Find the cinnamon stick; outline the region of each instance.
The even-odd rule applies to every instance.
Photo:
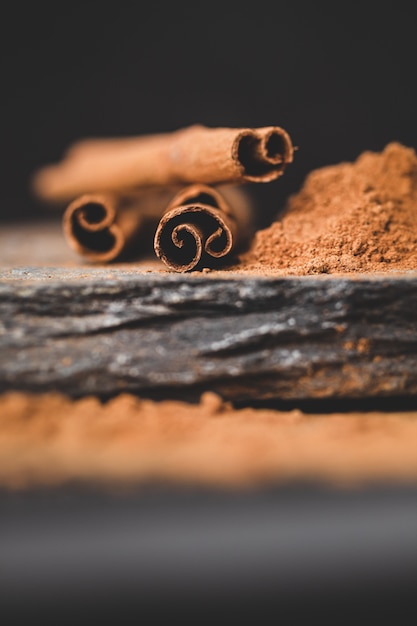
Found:
[[[157,256],[171,269],[178,272],[183,272],[215,266],[219,261],[244,248],[247,244],[254,229],[252,208],[248,197],[241,188],[226,185],[219,189],[200,184],[196,184],[187,187],[179,192],[169,204],[156,229],[154,240],[154,249]]]
[[[70,203],[64,212],[62,222],[64,236],[69,245],[79,254],[91,261],[98,262],[108,262],[135,253],[135,256],[141,256],[152,249],[149,243],[152,239],[159,218],[162,214],[167,201],[172,196],[167,191],[148,195],[118,196],[110,194],[85,194],[77,198]]]
[[[40,199],[53,202],[68,201],[81,194],[95,192],[118,192],[145,187],[200,183],[211,184],[246,182],[268,182],[280,177],[293,158],[293,145],[290,137],[285,130],[277,126],[258,128],[210,128],[200,125],[194,125],[170,133],[124,138],[83,140],[71,146],[60,163],[42,168],[34,174],[33,190]]]

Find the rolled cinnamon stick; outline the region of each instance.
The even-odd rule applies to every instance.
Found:
[[[162,192],[149,195],[119,196],[108,194],[85,194],[72,201],[63,213],[62,224],[64,236],[69,245],[80,255],[91,261],[98,262],[108,262],[130,255],[141,256],[147,252],[151,252],[152,248],[149,244],[153,237],[158,221],[164,210],[166,203],[171,196],[168,192]]]
[[[254,230],[253,212],[249,198],[241,188],[227,186],[217,189],[206,185],[196,184],[187,187],[179,192],[170,202],[157,227],[154,239],[154,249],[156,254],[169,268],[178,272],[183,272],[215,266],[221,261],[242,249],[247,245]]]
[[[33,176],[33,190],[40,199],[53,202],[68,201],[81,194],[93,192],[118,192],[145,187],[191,183],[214,184],[240,182],[269,182],[279,177],[293,158],[293,146],[289,134],[281,127],[273,126],[252,129],[208,128],[198,124],[170,133],[125,138],[84,140],[71,146],[60,163],[42,168]]]

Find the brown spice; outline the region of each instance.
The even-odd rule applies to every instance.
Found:
[[[96,262],[107,262],[127,256],[140,257],[150,252],[149,240],[154,232],[159,219],[167,203],[173,194],[166,190],[154,190],[151,192],[126,196],[111,194],[85,194],[72,201],[64,211],[62,221],[63,233],[69,246],[86,259]]]
[[[197,405],[176,401],[154,402],[123,394],[104,404],[93,396],[74,401],[63,395],[10,393],[0,396],[0,484],[19,489],[34,484],[60,484],[70,481],[85,481],[110,485],[131,484],[152,480],[180,481],[221,485],[240,485],[301,479],[321,480],[339,484],[362,484],[367,481],[417,481],[417,412],[389,413],[305,414],[298,410],[284,412],[268,409],[235,409],[212,392],[205,392]]]
[[[290,137],[285,130],[277,126],[257,128],[210,128],[200,125],[194,125],[170,133],[115,139],[84,140],[71,146],[60,163],[43,167],[34,174],[32,185],[34,193],[45,202],[55,202],[70,201],[83,193],[123,193],[137,188],[195,183],[215,184],[239,182],[268,182],[280,177],[293,158],[293,145]]]
[[[267,228],[257,233],[249,252],[241,257],[242,267],[246,269],[269,268],[289,274],[306,274],[386,271],[392,269],[417,269],[417,156],[415,150],[392,141],[381,153],[366,151],[353,163],[343,163],[318,169],[309,174],[301,190],[289,198],[282,214]]]
[[[156,254],[169,268],[179,272],[189,271],[195,269],[209,268],[228,258],[232,253],[245,248],[254,232],[254,213],[248,195],[240,188],[228,185],[217,188],[208,185],[196,184],[182,189],[170,202],[156,229],[154,240],[154,249]]]

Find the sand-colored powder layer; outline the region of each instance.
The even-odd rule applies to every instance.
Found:
[[[151,480],[162,480],[221,485],[244,485],[270,481],[319,480],[341,484],[380,480],[417,480],[417,412],[305,414],[298,410],[283,412],[267,409],[235,409],[211,392],[205,392],[197,405],[176,401],[154,402],[123,394],[104,404],[92,396],[75,401],[58,394],[33,395],[18,393],[6,393],[0,397],[0,484],[14,489],[39,484],[62,484],[69,481],[91,482],[112,485],[138,483]]]
[[[289,198],[283,211],[269,227],[258,232],[249,251],[241,257],[242,269],[272,269],[289,274],[305,274],[351,272],[382,272],[394,269],[417,269],[417,156],[415,150],[392,141],[379,153],[367,151],[361,154],[354,163],[346,162],[318,169],[308,175],[301,190]]]

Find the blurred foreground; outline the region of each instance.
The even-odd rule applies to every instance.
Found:
[[[177,618],[197,625],[205,620],[228,623],[231,617],[261,623],[276,616],[288,623],[303,623],[314,618],[338,624],[373,618],[371,623],[406,623],[414,598],[417,569],[417,463],[416,454],[417,412],[359,412],[320,414],[252,408],[236,409],[209,391],[197,405],[171,400],[158,403],[123,394],[104,404],[92,396],[76,401],[57,394],[36,395],[9,393],[0,397],[0,594],[3,614],[10,624],[20,618],[25,625],[35,614],[38,620],[85,619],[144,619],[153,625]]]
[[[24,624],[51,618],[51,623],[77,619],[112,619],[111,623],[126,623],[126,618],[145,619],[146,625],[188,618],[190,623],[229,623],[231,616],[256,625],[284,619],[284,624],[313,623],[405,624],[412,622],[417,568],[417,486],[399,484],[336,489],[312,483],[297,482],[287,485],[240,489],[213,489],[149,485],[123,492],[73,487],[0,492],[0,592],[3,616],[11,624],[21,617]]]
[[[417,411],[391,412],[359,412],[320,414],[307,414],[297,409],[290,411],[249,408],[237,409],[212,392],[204,392],[198,404],[169,400],[157,402],[124,393],[104,403],[92,396],[77,401],[60,394],[37,394],[7,393],[0,397],[0,484],[17,488],[35,485],[58,485],[74,481],[115,485],[129,485],[151,480],[197,484],[226,485],[246,485],[298,479],[321,480],[333,484],[360,484],[371,481],[417,481]]]

